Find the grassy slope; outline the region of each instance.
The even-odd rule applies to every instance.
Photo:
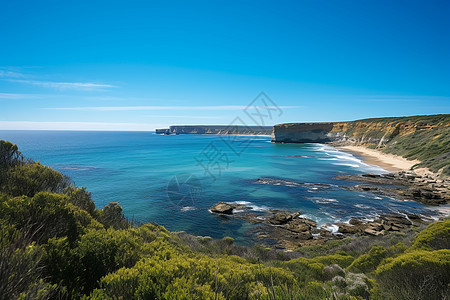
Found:
[[[419,167],[427,167],[436,172],[442,169],[445,175],[450,175],[450,114],[444,115],[417,116],[403,117],[397,117],[366,119],[350,122],[346,134],[358,137],[363,136],[379,139],[384,136],[387,141],[381,145],[372,144],[368,144],[369,147],[377,147],[384,152],[399,155],[409,159],[417,159],[422,161]],[[365,123],[366,126],[360,126]]]

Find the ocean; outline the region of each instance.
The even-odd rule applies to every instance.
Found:
[[[419,203],[408,201],[401,201],[368,193],[347,190],[342,187],[358,183],[334,180],[337,175],[387,172],[379,167],[368,165],[357,157],[323,144],[275,144],[270,142],[270,137],[260,136],[176,135],[157,135],[151,132],[86,132],[64,131],[0,131],[0,138],[17,144],[24,155],[51,167],[69,176],[77,186],[87,186],[97,207],[102,208],[110,202],[120,202],[127,217],[137,223],[154,222],[172,231],[185,231],[192,234],[220,238],[231,235],[240,244],[250,244],[254,238],[248,233],[252,226],[244,221],[212,214],[208,209],[220,201],[246,204],[256,211],[271,209],[282,209],[301,212],[303,216],[316,220],[319,225],[329,226],[334,222],[344,222],[353,217],[371,219],[382,213],[405,211],[435,216],[436,212]]]

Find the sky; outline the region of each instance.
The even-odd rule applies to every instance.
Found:
[[[244,111],[249,104],[263,109],[277,109],[275,114],[265,120],[265,125],[289,122],[343,121],[374,117],[450,113],[450,1],[379,0],[221,1],[46,1],[0,0],[0,129],[87,130],[152,130],[174,124],[231,124],[237,117],[246,125],[258,125]],[[262,91],[267,98],[262,105],[258,96]]]

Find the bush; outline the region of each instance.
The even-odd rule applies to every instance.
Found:
[[[111,227],[115,229],[121,229],[128,228],[130,225],[125,218],[123,212],[123,210],[119,203],[115,202],[111,202],[103,208],[100,212],[99,221],[107,228]]]
[[[14,144],[8,141],[0,140],[0,170],[5,169],[18,164],[23,163],[24,159],[21,153],[18,149],[17,145]]]
[[[86,211],[92,216],[96,216],[95,211],[95,205],[91,197],[91,193],[86,190],[86,187],[82,187],[82,188],[70,186],[63,190],[63,193],[67,195],[69,198],[69,202],[78,207]]]
[[[370,250],[368,254],[364,254],[355,259],[352,264],[347,269],[352,272],[363,273],[369,273],[375,271],[375,270],[384,258],[388,257],[388,251],[384,247],[380,246],[373,246]]]
[[[442,299],[450,294],[450,288],[448,284],[450,281],[450,250],[427,251],[415,251],[403,254],[393,259],[388,259],[385,264],[378,267],[376,271],[376,276],[382,291],[382,296],[386,299],[408,300],[421,299]]]
[[[446,221],[441,221],[430,224],[428,228],[419,233],[415,236],[413,245],[411,249],[435,250],[444,249],[450,249],[450,220],[444,220]]]
[[[37,162],[38,163],[26,164],[21,164],[11,167],[5,172],[2,183],[0,187],[0,191],[5,193],[13,197],[25,195],[25,196],[32,197],[39,192],[43,191],[48,192],[60,193],[64,189],[70,186],[70,179],[61,173]]]
[[[258,290],[257,281],[272,286],[294,286],[295,280],[291,272],[278,268],[271,268],[248,263],[244,259],[232,256],[226,256],[214,259],[204,255],[186,255],[179,253],[164,259],[156,257],[147,257],[138,262],[135,267],[128,269],[123,268],[114,273],[107,275],[102,279],[101,284],[108,296],[115,297],[147,299],[213,299],[217,293],[218,299],[245,299]],[[265,291],[259,291],[263,294],[267,292],[266,288]]]
[[[9,245],[1,245],[0,250],[0,299],[48,299],[51,295],[55,294],[56,289],[56,285],[52,285],[44,281],[42,277],[43,266],[41,261],[42,255],[42,250],[35,243],[31,243],[26,236],[22,235],[16,239]]]
[[[348,267],[353,261],[354,259],[355,258],[349,255],[343,255],[343,253],[339,254],[336,254],[324,256],[319,256],[312,259],[311,260],[315,262],[321,263],[325,265],[337,264],[338,265],[343,268],[344,268]]]
[[[67,197],[58,194],[46,193],[42,192],[37,194],[32,198],[23,196],[9,199],[0,203],[0,214],[5,222],[16,226],[18,230],[34,232],[33,240],[40,242],[46,242],[49,238],[56,237],[68,237],[69,241],[74,243],[82,229],[80,224],[77,220],[73,208],[68,203]]]

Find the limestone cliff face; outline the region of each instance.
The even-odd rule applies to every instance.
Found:
[[[337,132],[333,132],[333,128],[335,123],[288,123],[284,124],[275,125],[273,129],[272,140],[273,142],[296,143],[323,143],[333,141],[336,139]]]
[[[165,129],[155,129],[155,133],[158,134],[169,134],[169,129],[167,128],[163,128]]]
[[[172,134],[231,134],[254,135],[271,135],[272,131],[272,126],[237,126],[203,125],[174,125],[169,127],[169,133]]]
[[[332,142],[336,145],[349,144],[363,145],[410,159],[417,159],[423,161],[417,167],[425,167],[444,176],[450,176],[450,114],[442,115],[419,116],[384,118],[369,119],[346,122],[322,123],[295,123],[274,125],[272,141],[280,143],[301,143],[312,142],[323,143]]]
[[[437,115],[435,116],[425,116],[369,119],[346,122],[314,123],[295,123],[279,124],[274,126],[272,138],[272,142],[289,143],[306,143],[315,142],[320,143],[333,142],[338,143],[371,145],[378,147],[382,147],[398,136],[405,136],[416,132],[431,131],[444,126],[450,127],[450,121],[448,115]]]

